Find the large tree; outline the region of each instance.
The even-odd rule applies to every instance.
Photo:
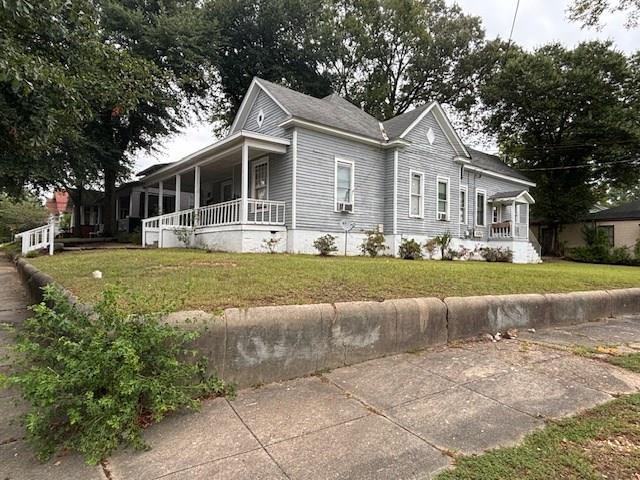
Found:
[[[626,24],[627,28],[633,28],[637,27],[640,21],[640,0],[573,0],[569,10],[569,15],[570,19],[581,23],[586,27],[599,27],[601,24],[601,19],[604,14],[622,12],[626,17]]]
[[[612,48],[610,43],[590,42],[569,50],[557,44],[549,45],[532,52],[512,49],[508,58],[486,81],[481,90],[486,132],[496,136],[502,151],[513,164],[527,173],[538,184],[533,193],[536,199],[533,215],[546,219],[557,230],[561,224],[579,220],[607,189],[629,188],[640,180],[640,130],[638,120],[638,80],[633,60]]]

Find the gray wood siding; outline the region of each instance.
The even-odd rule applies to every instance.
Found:
[[[292,147],[288,147],[287,153],[281,155],[271,154],[269,157],[269,200],[280,201],[286,202],[286,225],[291,227],[292,191]]]
[[[260,90],[251,108],[244,124],[241,129],[274,136],[285,137],[284,129],[278,126],[281,123],[287,118],[287,114],[267,95],[264,91]],[[262,126],[258,126],[257,120],[258,114],[261,108],[264,114],[264,119]]]
[[[398,178],[398,234],[417,234],[436,235],[449,231],[452,235],[457,236],[459,231],[458,211],[459,203],[460,167],[452,160],[456,154],[433,115],[429,113],[423,119],[405,138],[413,143],[399,152]],[[410,174],[411,170],[424,174],[424,213],[423,218],[413,218],[409,217],[410,209]],[[450,199],[449,204],[449,220],[443,222],[436,219],[437,207],[437,176],[449,178]],[[427,141],[427,133],[430,127],[434,131],[435,139],[432,145]]]
[[[384,230],[385,234],[393,234],[393,205],[394,183],[394,150],[392,149],[386,151],[385,170],[385,190],[384,221]]]
[[[298,129],[297,196],[297,228],[335,232],[341,232],[340,221],[344,219],[355,222],[355,232],[375,228],[384,222],[386,183],[386,152],[377,147],[304,129]],[[335,157],[354,162],[354,214],[335,212],[334,198],[335,186]]]

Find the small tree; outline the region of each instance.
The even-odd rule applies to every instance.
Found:
[[[273,237],[263,239],[262,243],[264,247],[270,254],[274,254],[277,253],[277,248],[281,241],[281,238],[273,236]]]
[[[367,238],[362,242],[361,246],[361,250],[364,255],[368,255],[372,257],[375,257],[385,250],[386,246],[384,242],[384,234],[376,230],[365,231]]]
[[[451,233],[448,231],[444,233],[435,237],[434,238],[436,245],[440,248],[441,256],[441,260],[450,259],[447,254],[451,243],[452,237]]]
[[[433,258],[433,254],[434,254],[437,247],[437,242],[436,238],[433,238],[426,241],[424,247],[428,255],[428,258],[431,259]]]
[[[313,242],[313,246],[318,250],[320,256],[328,256],[332,253],[337,251],[338,249],[335,243],[336,237],[327,233],[326,235],[320,237]]]

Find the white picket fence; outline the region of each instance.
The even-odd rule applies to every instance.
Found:
[[[49,255],[53,255],[55,238],[58,230],[57,221],[53,220],[47,224],[24,232],[16,233],[15,238],[21,240],[21,252],[24,255],[31,251],[42,250],[48,247]]]

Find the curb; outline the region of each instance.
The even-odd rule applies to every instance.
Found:
[[[222,315],[215,316],[202,311],[185,311],[169,314],[165,320],[174,325],[199,331],[200,335],[193,345],[208,357],[208,369],[241,388],[261,384],[287,380],[390,355],[444,345],[449,342],[472,339],[484,333],[504,331],[510,328],[541,328],[589,322],[622,315],[640,313],[640,287],[608,291],[591,291],[554,294],[530,294],[437,298],[418,298],[324,304],[254,307],[226,309]],[[16,266],[33,300],[42,301],[42,286],[55,284],[54,280],[20,257]],[[90,312],[92,307],[80,303],[71,293],[62,288],[71,302]]]

